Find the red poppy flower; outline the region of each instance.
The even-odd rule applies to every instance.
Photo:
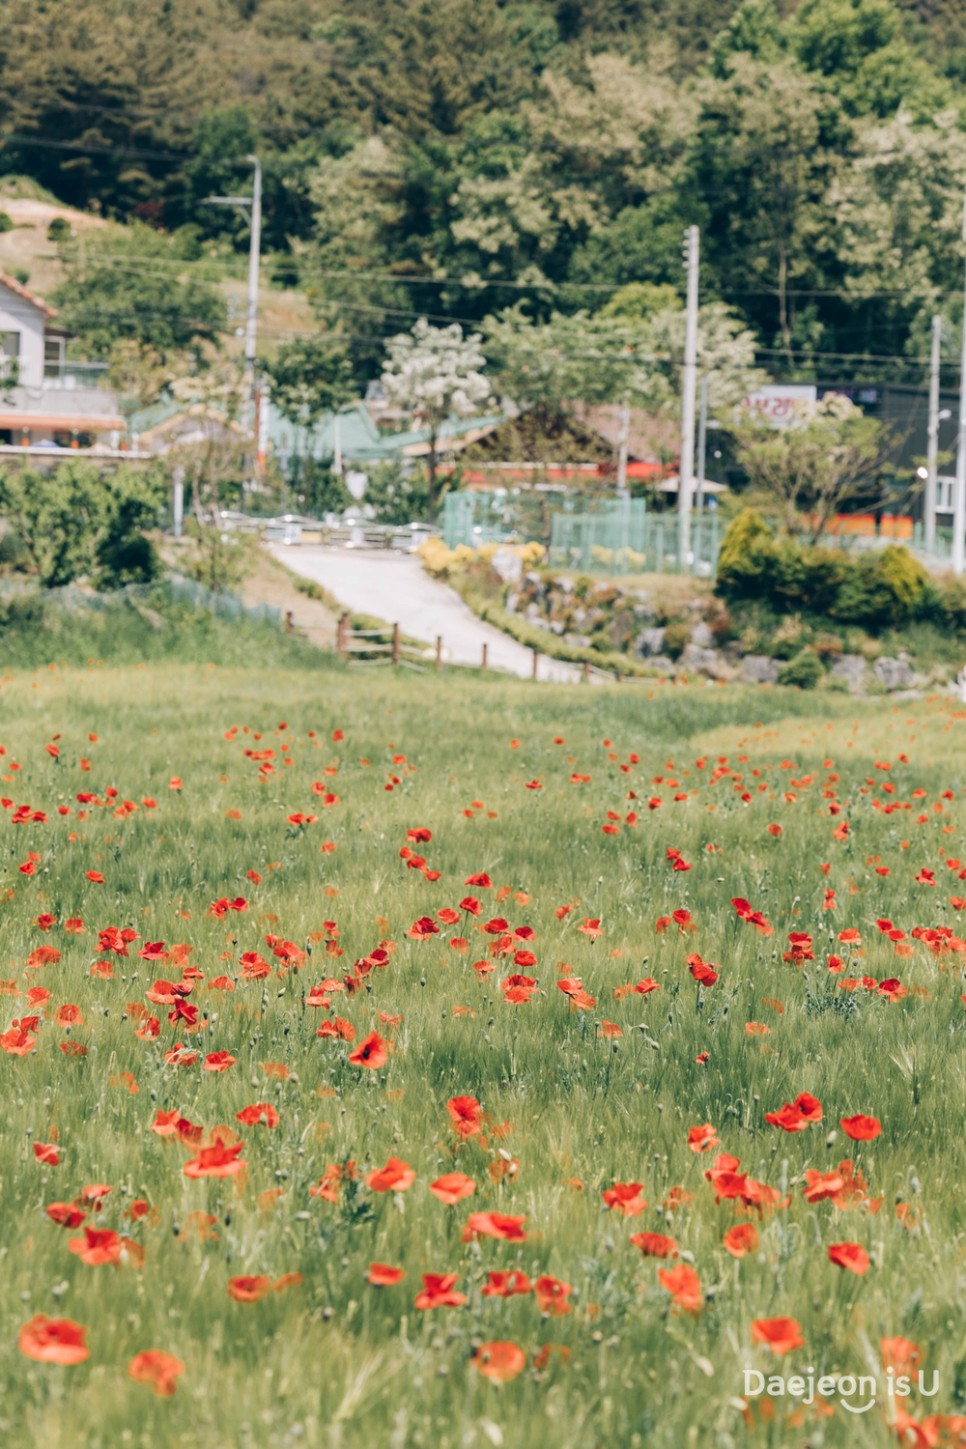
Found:
[[[46,1206],[45,1210],[50,1219],[58,1225],[69,1228],[76,1228],[82,1224],[87,1214],[74,1203],[54,1202]]]
[[[688,956],[687,961],[691,974],[698,983],[709,986],[713,986],[719,978],[719,973],[711,966],[703,961],[700,955],[694,953]]]
[[[480,1132],[482,1124],[482,1107],[478,1100],[469,1096],[459,1096],[448,1100],[447,1109],[456,1131],[462,1137],[467,1138]]]
[[[56,1145],[37,1142],[33,1146],[36,1159],[42,1164],[54,1166],[59,1165],[60,1157]]]
[[[473,1352],[472,1361],[479,1372],[494,1382],[502,1383],[511,1380],[520,1374],[526,1366],[527,1358],[523,1350],[515,1343],[508,1341],[495,1341],[479,1345]]]
[[[534,1285],[534,1291],[540,1312],[552,1316],[562,1316],[571,1312],[572,1306],[566,1301],[572,1290],[572,1285],[545,1274],[537,1279]]]
[[[673,1258],[678,1256],[678,1244],[674,1238],[653,1232],[642,1232],[631,1236],[629,1241],[642,1252],[644,1256],[663,1258]]]
[[[803,1346],[804,1342],[800,1324],[792,1317],[777,1317],[775,1318],[754,1320],[751,1325],[751,1333],[754,1341],[768,1346],[776,1356],[781,1356]]]
[[[279,1114],[274,1105],[266,1103],[260,1103],[247,1106],[236,1114],[236,1120],[245,1125],[253,1125],[263,1124],[269,1128],[275,1128],[279,1122]]]
[[[139,1353],[132,1358],[128,1366],[128,1374],[132,1379],[152,1385],[156,1394],[162,1396],[170,1396],[175,1392],[177,1379],[185,1370],[184,1363],[172,1355],[160,1350],[147,1350]]]
[[[203,1070],[213,1072],[220,1072],[225,1071],[235,1064],[236,1058],[224,1049],[206,1055],[203,1065]]]
[[[847,1269],[860,1276],[864,1276],[870,1265],[870,1260],[868,1254],[859,1244],[847,1242],[829,1245],[828,1256],[830,1261],[843,1268]]]
[[[220,1141],[210,1146],[200,1149],[197,1157],[187,1162],[183,1168],[183,1173],[191,1178],[213,1177],[222,1178],[232,1176],[244,1170],[247,1165],[239,1159],[244,1146],[242,1141],[229,1146]]]
[[[111,1230],[102,1230],[85,1228],[83,1238],[71,1238],[68,1243],[70,1251],[76,1254],[86,1264],[92,1266],[118,1263],[121,1257],[122,1241],[118,1233]]]
[[[686,1264],[682,1264],[672,1269],[659,1269],[658,1276],[660,1283],[672,1297],[676,1305],[686,1311],[696,1313],[700,1311],[703,1301],[699,1276],[695,1269]]]
[[[505,1271],[496,1271],[491,1270],[488,1274],[488,1281],[481,1291],[482,1296],[506,1298],[526,1294],[532,1291],[532,1285],[526,1274],[517,1270]]]
[[[603,1191],[602,1196],[605,1205],[612,1210],[620,1212],[626,1217],[635,1217],[641,1215],[647,1206],[646,1202],[640,1195],[643,1184],[636,1182],[634,1183],[616,1183],[610,1188]]]
[[[393,1286],[402,1280],[405,1276],[405,1269],[379,1263],[372,1263],[367,1274],[367,1281],[374,1286],[382,1287]]]
[[[424,916],[412,924],[406,933],[409,937],[417,940],[424,939],[439,933],[439,927],[431,917]]]
[[[848,1118],[841,1119],[841,1126],[847,1136],[856,1141],[866,1141],[873,1140],[881,1134],[881,1122],[875,1117],[859,1114]]]
[[[406,1162],[394,1157],[390,1157],[383,1168],[370,1173],[366,1179],[367,1184],[372,1191],[379,1192],[395,1191],[399,1192],[408,1190],[415,1180],[416,1173]]]
[[[30,1034],[30,1030],[24,1022],[15,1021],[10,1030],[0,1035],[0,1049],[10,1055],[25,1056],[36,1046],[36,1038]],[[41,1156],[37,1149],[41,1144],[35,1144],[34,1149],[40,1161],[50,1160]]]
[[[823,1115],[822,1104],[813,1096],[806,1092],[799,1094],[794,1103],[785,1103],[779,1111],[765,1113],[765,1119],[768,1123],[777,1126],[790,1133],[802,1131],[811,1123],[821,1123]]]
[[[733,1227],[726,1232],[723,1239],[723,1246],[734,1258],[741,1258],[757,1249],[759,1241],[756,1227],[751,1223],[742,1223]]]
[[[583,988],[582,981],[578,978],[565,978],[557,982],[558,989],[570,998],[573,1006],[581,1010],[591,1010],[596,1004],[595,998],[589,995]]]
[[[454,1172],[445,1175],[430,1184],[429,1191],[441,1201],[450,1206],[454,1205],[473,1194],[476,1189],[476,1184],[473,1179],[460,1172]]]
[[[518,1242],[525,1240],[526,1236],[523,1226],[526,1221],[526,1216],[512,1216],[496,1212],[477,1212],[469,1215],[462,1237],[463,1241],[467,1242],[481,1236]]]
[[[896,1375],[906,1374],[914,1372],[921,1362],[921,1351],[916,1344],[902,1337],[893,1337],[880,1339],[880,1349],[884,1368],[891,1368]]]
[[[709,1123],[689,1128],[688,1135],[688,1148],[695,1153],[701,1153],[711,1150],[720,1145],[716,1130],[712,1124]]]
[[[41,1314],[37,1315],[21,1327],[19,1335],[19,1348],[24,1355],[36,1361],[66,1365],[73,1365],[85,1361],[89,1356],[89,1350],[86,1345],[86,1328],[71,1319],[53,1319]]]
[[[353,1065],[370,1069],[376,1070],[384,1066],[388,1059],[388,1046],[384,1039],[376,1032],[371,1032],[354,1051],[349,1054],[348,1060]]]
[[[256,1275],[254,1276],[236,1276],[228,1280],[227,1290],[229,1295],[237,1301],[249,1303],[258,1301],[267,1296],[272,1290],[272,1281],[267,1275]]]
[[[449,1306],[461,1306],[467,1302],[467,1296],[454,1290],[459,1275],[455,1273],[441,1275],[437,1274],[422,1274],[423,1288],[415,1299],[415,1308],[423,1310]]]

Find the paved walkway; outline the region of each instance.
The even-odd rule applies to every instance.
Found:
[[[488,646],[489,667],[527,678],[531,677],[532,651],[478,618],[452,589],[429,576],[414,556],[384,551],[330,548],[314,545],[270,545],[270,550],[289,569],[326,587],[346,608],[354,612],[371,614],[400,626],[402,632],[434,646],[437,636],[442,636],[444,661],[463,665],[480,666],[484,641]],[[548,681],[573,682],[580,679],[580,667],[540,656],[537,678]]]

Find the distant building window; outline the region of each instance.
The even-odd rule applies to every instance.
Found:
[[[57,337],[46,337],[44,345],[44,377],[49,378],[61,378],[64,368],[64,339]]]
[[[0,376],[6,376],[15,371],[19,364],[21,336],[20,331],[5,331],[0,333]]]

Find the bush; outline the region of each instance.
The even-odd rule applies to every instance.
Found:
[[[745,508],[730,526],[721,545],[717,579],[718,589],[725,598],[759,598],[779,610],[797,610],[827,615],[847,623],[879,628],[903,624],[913,619],[940,616],[960,629],[966,619],[966,594],[938,593],[924,568],[905,547],[894,545],[853,558],[839,550],[803,545],[790,538],[773,539],[760,513]]]
[[[804,689],[813,689],[823,676],[824,672],[821,662],[816,653],[809,649],[804,649],[786,663],[779,673],[778,684],[798,687]]]
[[[9,214],[4,211],[0,211],[0,233],[4,233],[14,228],[14,223]]]
[[[672,620],[666,627],[664,635],[663,652],[673,660],[677,660],[682,654],[690,641],[691,631],[690,625],[683,619]]]
[[[957,633],[966,631],[966,580],[950,577],[939,584],[929,580],[924,591],[920,606],[921,614],[926,618]]]
[[[70,240],[72,233],[70,222],[65,217],[55,217],[50,222],[47,229],[47,241],[58,245]]]
[[[774,552],[774,543],[768,527],[760,513],[753,509],[746,508],[741,511],[726,531],[719,552],[717,575],[717,588],[725,598],[757,597],[770,592],[770,587],[765,587],[765,581],[770,575]]]
[[[865,554],[851,564],[829,612],[845,622],[875,627],[900,624],[916,616],[918,610],[928,599],[928,575],[915,558],[904,548],[891,545],[879,552]]]
[[[30,572],[30,559],[22,540],[13,530],[8,529],[0,535],[0,572]]]
[[[153,547],[146,538],[146,531],[156,524],[165,489],[160,473],[141,473],[126,469],[111,475],[83,458],[63,462],[46,474],[29,469],[0,472],[0,510],[5,514],[11,530],[19,537],[32,569],[44,589],[86,579],[101,588],[151,580],[157,570]]]

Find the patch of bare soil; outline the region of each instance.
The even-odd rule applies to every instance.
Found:
[[[237,592],[247,605],[265,604],[282,609],[283,617],[290,615],[290,627],[320,647],[331,648],[335,647],[336,627],[336,616],[324,603],[308,597],[298,589],[294,578],[284,566],[269,555],[260,545],[252,548],[249,569]]]

